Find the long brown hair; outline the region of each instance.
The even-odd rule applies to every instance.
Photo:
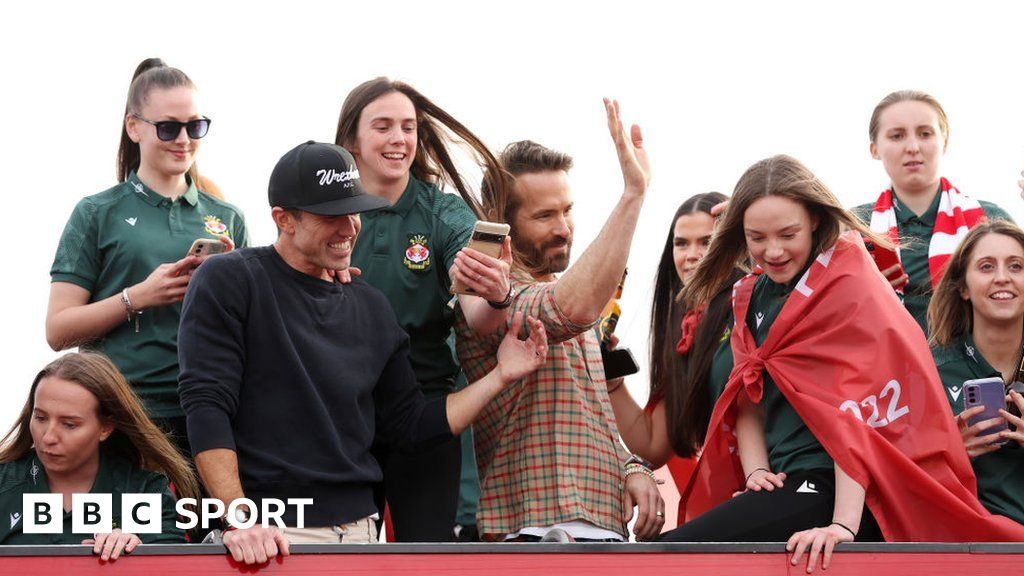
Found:
[[[651,311],[649,340],[650,396],[664,398],[670,438],[677,453],[684,457],[692,456],[695,448],[703,439],[703,435],[695,441],[689,441],[695,424],[701,426],[690,417],[684,416],[686,401],[691,391],[691,385],[705,388],[703,403],[708,404],[706,392],[706,370],[702,372],[698,366],[705,358],[707,350],[696,344],[685,358],[676,353],[675,344],[680,336],[680,322],[685,313],[684,308],[677,298],[684,285],[675,267],[673,255],[675,226],[681,216],[696,213],[711,214],[711,207],[727,200],[726,195],[716,192],[709,192],[692,196],[681,204],[673,215],[656,273]],[[720,322],[710,317],[719,311],[709,309],[705,313],[697,333],[695,345],[706,325],[724,323],[724,315]],[[711,367],[709,355],[707,367]],[[707,424],[705,415],[704,430]]]
[[[117,177],[119,182],[124,182],[130,172],[138,170],[141,162],[141,152],[139,144],[130,139],[124,122],[129,114],[139,114],[153,89],[171,89],[179,87],[185,87],[195,90],[195,86],[189,77],[182,71],[168,66],[159,58],[147,58],[140,63],[134,72],[126,101],[125,112],[122,118],[121,135],[117,158]],[[198,173],[194,164],[188,171],[193,182],[198,182]]]
[[[861,220],[845,209],[827,186],[799,161],[787,155],[778,155],[757,162],[746,171],[737,183],[728,208],[719,223],[708,250],[683,292],[686,305],[692,307],[711,300],[728,280],[735,269],[742,266],[748,256],[743,224],[744,215],[752,203],[763,197],[778,196],[790,199],[803,205],[818,225],[812,236],[811,257],[834,245],[844,228],[856,230],[869,240],[882,247],[891,248],[892,244],[887,238],[871,231]]]
[[[51,362],[37,374],[31,386],[28,398],[17,421],[0,442],[0,464],[24,458],[34,448],[30,425],[34,410],[35,394],[39,384],[44,378],[53,377],[76,383],[90,392],[98,400],[98,415],[101,420],[114,424],[114,431],[101,445],[101,450],[124,457],[138,467],[166,475],[174,485],[179,498],[199,498],[198,484],[190,466],[164,434],[146,415],[138,398],[125,379],[109,359],[99,353],[82,352],[67,354]]]
[[[966,276],[974,250],[981,239],[990,234],[1000,234],[1016,240],[1024,249],[1024,230],[1011,222],[1001,219],[978,223],[966,236],[951,256],[941,280],[934,290],[927,312],[927,318],[930,331],[930,343],[940,346],[947,346],[957,338],[973,330],[973,304],[960,295],[967,288]]]
[[[672,387],[678,380],[679,375],[674,374],[673,365],[677,356],[674,349],[674,343],[678,341],[682,308],[677,301],[683,286],[683,281],[676,270],[674,260],[674,232],[676,224],[683,215],[702,213],[710,215],[712,207],[727,200],[726,196],[718,192],[708,192],[690,197],[679,206],[672,218],[671,222],[659,261],[655,278],[650,321],[650,382],[652,395],[662,394],[667,387]]]
[[[728,325],[728,320],[732,309],[731,294],[732,284],[743,276],[745,272],[736,268],[708,304],[696,329],[693,345],[686,356],[677,356],[677,376],[664,391],[667,427],[671,446],[677,454],[683,457],[693,457],[705,439],[712,409],[709,378],[713,359]]]
[[[383,77],[379,77],[360,84],[349,93],[342,106],[336,132],[335,145],[351,148],[356,142],[360,116],[365,107],[380,97],[391,93],[398,92],[408,97],[413,104],[417,117],[417,150],[410,170],[414,178],[439,185],[448,184],[455,187],[463,199],[479,219],[483,217],[479,201],[457,169],[449,151],[450,146],[457,144],[463,145],[472,156],[477,165],[484,169],[485,177],[494,180],[489,184],[502,189],[507,184],[497,159],[482,141],[461,123],[407,83]]]

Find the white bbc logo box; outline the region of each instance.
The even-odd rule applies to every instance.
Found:
[[[111,494],[88,494],[72,494],[72,508],[71,513],[72,533],[87,535],[112,532],[114,511]],[[62,494],[23,494],[23,502],[24,534],[63,534],[64,507]],[[161,494],[124,494],[121,498],[121,531],[137,534],[156,534],[162,531]]]

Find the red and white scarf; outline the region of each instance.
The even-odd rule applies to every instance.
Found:
[[[973,226],[986,218],[980,203],[956,189],[944,178],[940,178],[940,198],[934,226],[928,248],[929,270],[932,289],[937,285],[953,252]],[[874,205],[869,228],[874,232],[887,235],[895,247],[897,258],[900,254],[898,223],[894,207],[894,190],[890,188],[882,192]]]

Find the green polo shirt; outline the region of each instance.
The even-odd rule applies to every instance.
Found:
[[[82,199],[75,208],[63,231],[51,270],[51,281],[73,283],[90,292],[89,302],[100,301],[144,280],[161,264],[175,262],[185,257],[194,240],[228,235],[239,248],[249,244],[242,213],[233,206],[199,191],[191,182],[187,192],[174,202],[144,186],[133,171],[126,181],[98,194]],[[182,303],[144,310],[139,320],[137,334],[134,321],[122,323],[102,337],[81,347],[105,353],[133,385],[151,417],[174,417],[183,415],[177,396],[178,361],[177,356],[177,333]]]
[[[932,289],[928,259],[928,250],[934,227],[941,195],[937,191],[930,207],[920,216],[901,204],[894,195],[894,209],[897,221],[899,236],[901,240],[900,255],[902,265],[910,281],[904,290],[904,305],[921,327],[925,334],[929,334],[927,326],[927,310],[932,293]],[[991,202],[979,201],[985,215],[990,219],[1004,219],[1012,222],[1012,218],[1002,209]],[[874,203],[869,203],[857,207],[852,210],[863,222],[870,224]]]
[[[834,462],[778,388],[768,372],[763,372],[763,395],[761,403],[765,412],[765,437],[771,468],[774,472],[785,472],[789,474],[819,469],[831,469]],[[789,284],[776,284],[765,273],[756,279],[746,321],[758,347],[764,343],[771,327],[784,305],[790,293],[803,273],[799,273]]]
[[[70,510],[64,513],[62,523],[63,533],[53,534],[27,534],[23,532],[24,522],[23,496],[27,493],[43,494],[50,493],[45,470],[32,451],[21,459],[0,465],[0,545],[51,545],[80,544],[84,539],[93,538],[93,533],[78,534],[72,533],[72,519]],[[140,469],[119,456],[110,456],[101,451],[100,466],[90,494],[111,494],[113,528],[120,528],[123,524],[121,512],[121,495],[126,494],[161,494],[161,507],[162,529],[160,534],[137,534],[143,543],[184,543],[184,532],[176,527],[175,501],[170,492],[167,478],[160,474]]]
[[[393,206],[362,215],[362,228],[352,256],[353,265],[361,269],[361,278],[385,294],[393,309],[401,326],[410,336],[410,360],[415,373],[425,392],[451,392],[459,368],[446,341],[451,333],[456,313],[446,304],[451,300],[449,270],[458,251],[468,243],[476,217],[459,195],[442,193],[436,186],[411,178],[404,193]]]
[[[1008,517],[1019,523],[1024,523],[1024,469],[1024,450],[1016,442],[1010,441],[997,451],[974,458],[971,462],[976,476],[979,499],[990,512]],[[933,348],[933,354],[946,396],[955,415],[964,410],[963,393],[963,383],[968,380],[991,377],[1001,377],[1000,373],[989,364],[977,349],[969,333],[944,348]]]

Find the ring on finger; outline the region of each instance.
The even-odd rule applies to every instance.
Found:
[[[654,514],[658,517],[664,517],[664,512],[659,510]]]

